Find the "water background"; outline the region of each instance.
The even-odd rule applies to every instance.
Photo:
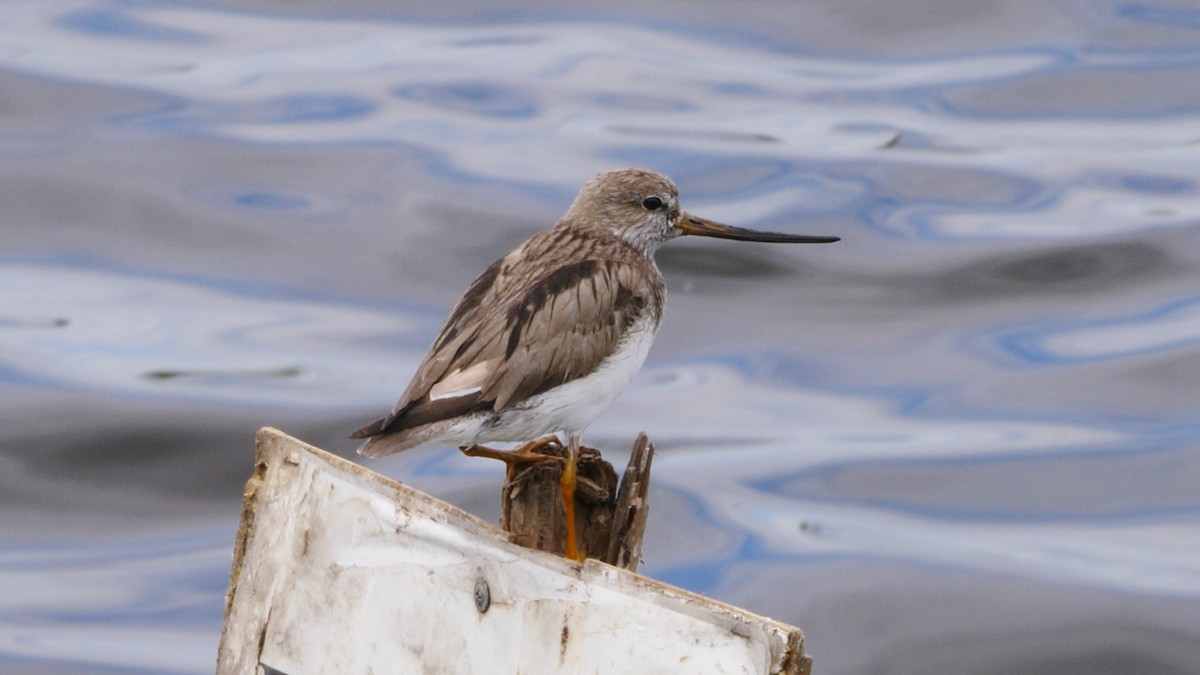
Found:
[[[1200,673],[1200,9],[1190,2],[678,2],[564,8],[552,4],[432,6],[363,0],[348,4],[11,0],[0,8],[0,672],[212,672],[242,487],[252,468],[254,430],[267,424],[349,457],[348,432],[386,410],[406,384],[454,299],[482,268],[563,213],[580,185],[601,170],[636,164],[672,175],[690,212],[741,226],[844,237],[836,246],[784,247],[709,240],[672,242],[658,256],[671,290],[665,323],[643,372],[585,437],[617,464],[641,429],[659,446],[644,569],[649,575],[802,627],[818,673]],[[501,468],[432,445],[369,466],[495,521]]]

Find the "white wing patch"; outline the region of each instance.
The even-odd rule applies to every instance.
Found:
[[[439,400],[464,396],[481,391],[493,373],[499,360],[494,358],[474,364],[467,368],[453,371],[449,373],[430,388],[429,395],[431,400]]]

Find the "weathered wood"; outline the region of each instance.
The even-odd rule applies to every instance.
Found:
[[[649,471],[654,447],[642,433],[636,443],[624,476],[619,485],[615,469],[593,448],[581,448],[578,463],[578,482],[575,497],[576,527],[580,547],[587,556],[635,572],[640,560],[641,544],[648,508]],[[501,527],[512,534],[514,542],[524,546],[561,555],[565,552],[566,526],[560,482],[564,466],[563,461],[547,460],[534,463],[509,463],[502,498]],[[567,449],[555,443],[539,449],[540,453],[562,458],[567,455]]]
[[[218,659],[218,674],[286,673],[526,673],[530,675],[583,672],[600,674],[647,673],[807,675],[811,669],[800,630],[593,560],[581,563],[514,545],[506,533],[454,507],[268,428],[258,434],[258,457],[245,496]]]

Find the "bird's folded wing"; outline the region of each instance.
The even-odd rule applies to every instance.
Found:
[[[494,409],[503,410],[520,401],[591,373],[614,351],[640,316],[647,311],[658,311],[659,304],[648,301],[647,297],[655,288],[642,269],[629,264],[608,260],[589,260],[559,269],[544,278],[527,293],[524,301],[510,310],[505,329],[504,357],[484,392],[484,397],[494,401]]]
[[[384,434],[478,410],[503,411],[530,397],[593,372],[607,356],[613,353],[632,325],[647,312],[660,312],[661,299],[649,296],[663,292],[647,270],[626,262],[602,259],[572,262],[527,283],[498,288],[496,265],[480,276],[456,306],[430,352],[392,414],[361,430],[362,437]]]

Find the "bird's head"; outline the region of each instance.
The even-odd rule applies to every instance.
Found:
[[[747,241],[778,243],[829,243],[839,241],[839,237],[796,235],[752,230],[725,225],[689,214],[680,208],[677,188],[667,176],[646,169],[628,168],[602,173],[585,185],[563,220],[571,222],[573,226],[621,238],[651,256],[662,243],[682,235],[702,236]]]

